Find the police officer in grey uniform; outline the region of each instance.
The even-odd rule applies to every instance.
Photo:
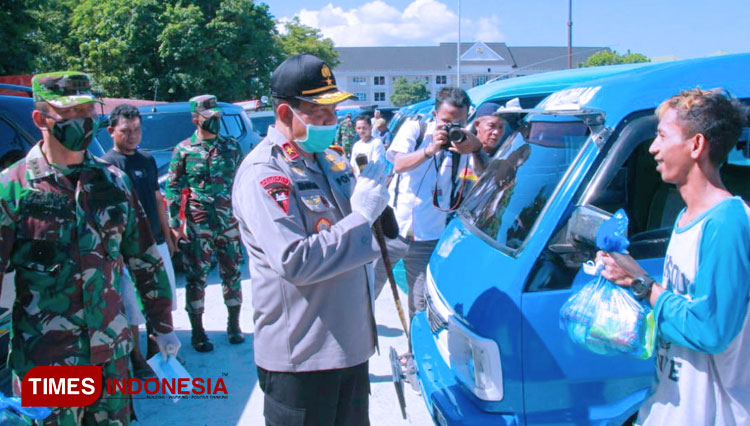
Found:
[[[254,351],[260,385],[265,393],[264,410],[267,425],[368,425],[368,359],[374,352],[377,337],[373,312],[373,276],[371,262],[380,254],[371,227],[385,207],[388,199],[383,163],[372,163],[367,165],[356,181],[347,160],[329,148],[336,134],[335,104],[355,96],[339,90],[329,66],[315,56],[303,54],[286,59],[274,72],[271,82],[276,121],[265,139],[245,158],[237,172],[232,195],[234,213],[238,220],[242,239],[250,258],[255,330]]]

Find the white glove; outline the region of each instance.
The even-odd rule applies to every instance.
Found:
[[[176,357],[178,351],[181,346],[181,343],[174,332],[170,332],[168,333],[154,336],[153,334],[151,337],[157,344],[160,352],[164,361],[166,362],[170,354]]]
[[[389,197],[388,190],[385,184],[385,163],[381,161],[367,164],[358,177],[351,198],[351,206],[353,212],[357,212],[366,218],[371,226],[380,215],[387,205]]]

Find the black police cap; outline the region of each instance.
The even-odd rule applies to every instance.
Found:
[[[277,98],[290,99],[294,98],[308,102],[324,105],[335,104],[348,99],[358,99],[353,94],[338,89],[335,78],[329,66],[322,60],[314,55],[306,54],[298,54],[287,59],[277,67],[271,78],[271,95]]]

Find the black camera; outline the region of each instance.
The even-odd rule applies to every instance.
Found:
[[[462,143],[466,139],[466,135],[463,129],[463,124],[459,122],[453,122],[443,126],[442,125],[441,130],[445,130],[447,132],[449,141],[455,143]],[[440,147],[444,150],[448,150],[450,148],[450,144],[445,144]]]

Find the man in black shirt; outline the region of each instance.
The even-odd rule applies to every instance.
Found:
[[[175,280],[171,257],[174,248],[171,238],[164,238],[169,234],[169,230],[164,199],[158,187],[156,163],[152,156],[137,149],[141,139],[141,119],[139,111],[132,105],[123,104],[118,106],[111,112],[108,130],[113,141],[113,148],[102,158],[124,171],[132,181],[139,200],[146,214],[153,235],[167,271],[172,289],[173,310],[176,310]],[[128,273],[124,272],[122,276],[121,291],[128,319],[134,336],[138,336],[138,326],[145,322],[135,297],[134,287]],[[136,376],[146,376],[152,374],[139,349],[137,338],[136,345],[130,356]],[[158,351],[149,339],[148,358]],[[152,335],[150,325],[147,324],[148,335]]]

